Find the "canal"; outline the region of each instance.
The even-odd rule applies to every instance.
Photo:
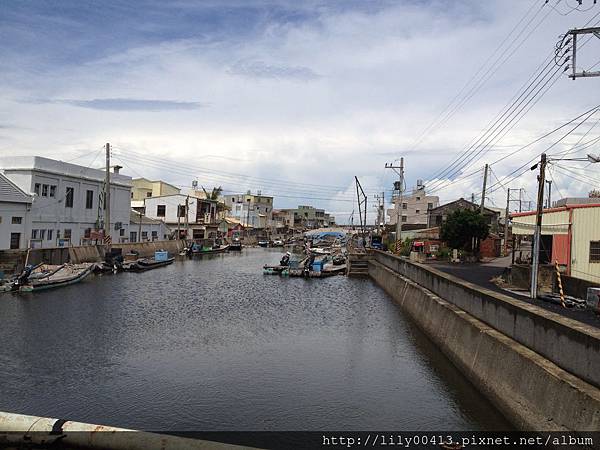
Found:
[[[283,278],[262,275],[262,264],[278,262],[280,251],[260,248],[178,262],[155,271],[91,277],[80,284],[38,294],[0,296],[0,410],[147,430],[320,430],[324,429],[453,430],[495,430],[512,428],[407,318],[383,291],[369,280],[341,276],[324,279]]]

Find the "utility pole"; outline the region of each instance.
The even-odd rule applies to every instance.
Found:
[[[181,219],[180,214],[181,204],[178,204],[177,207],[177,240],[179,240],[181,239],[180,226]]]
[[[185,218],[186,242],[188,238],[189,226],[188,212],[189,208],[189,194],[186,198],[185,205]]]
[[[374,196],[377,201],[377,212],[376,227],[379,234],[382,230],[382,225],[385,220],[385,194],[383,191],[380,196],[378,193]]]
[[[600,76],[600,71],[587,71],[577,72],[577,68],[576,64],[577,60],[577,36],[584,34],[590,34],[594,35],[598,38],[600,38],[600,27],[589,27],[591,28],[571,29],[567,34],[572,36],[572,47],[571,66],[572,72],[570,76],[574,81],[576,78],[585,77],[596,77]],[[586,43],[580,45],[580,49],[581,47]]]
[[[400,166],[394,166],[393,163],[387,164],[386,163],[385,167],[393,170],[399,176],[399,180],[397,186],[398,189],[394,189],[394,191],[398,191],[397,197],[399,200],[397,204],[396,213],[396,242],[401,244],[402,240],[402,217],[401,213],[403,204],[404,176],[404,160],[401,156],[400,162]]]
[[[484,172],[483,187],[481,200],[480,211],[483,215],[484,209],[485,200],[487,183],[488,168],[488,164],[486,164],[485,167]]]
[[[106,158],[105,177],[105,190],[104,195],[105,209],[104,232],[104,241],[109,251],[112,243],[110,221],[110,199],[111,201],[110,188],[110,144],[106,142],[105,147]]]
[[[140,212],[138,212],[139,216],[138,234],[138,242],[140,242],[142,241],[141,237],[142,229],[142,220],[143,214]]]
[[[547,158],[545,152],[541,156],[541,161],[530,169],[535,170],[539,165],[538,188],[536,221],[534,235],[531,276],[530,298],[537,299],[537,286],[539,263],[539,257],[541,236],[541,232],[543,209],[545,178],[545,170],[547,162]]]
[[[519,212],[522,212],[522,188],[520,188],[519,191]]]
[[[509,226],[508,228],[509,218],[510,193],[511,189],[509,188],[508,188],[507,193],[507,199],[505,215],[504,234],[504,256],[508,256],[508,232]]]
[[[546,182],[548,185],[548,193],[547,208],[551,208],[552,207],[551,198],[551,192],[552,180],[546,180]]]

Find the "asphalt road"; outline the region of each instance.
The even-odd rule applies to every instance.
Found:
[[[500,276],[503,272],[510,264],[510,257],[506,258],[499,258],[487,263],[464,263],[456,264],[445,262],[433,262],[429,264],[440,270],[469,282],[477,285],[509,296],[520,301],[532,304],[586,324],[600,328],[600,315],[586,309],[564,308],[561,306],[541,300],[533,301],[527,297],[504,290],[491,281],[494,278]]]

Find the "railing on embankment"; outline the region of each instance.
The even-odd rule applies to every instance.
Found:
[[[176,436],[144,432],[107,426],[90,424],[49,418],[0,412],[0,448],[61,448],[128,450],[207,450],[211,449],[222,450],[242,450],[250,447],[239,446],[210,441],[185,438]]]
[[[504,295],[474,285],[428,266],[411,262],[388,253],[374,251],[369,262],[369,274],[427,334],[449,358],[518,428],[533,430],[600,430],[600,330]]]

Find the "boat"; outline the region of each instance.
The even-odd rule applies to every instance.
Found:
[[[269,241],[267,240],[260,240],[259,239],[258,244],[260,247],[264,247],[264,248],[268,247],[269,243]]]
[[[194,255],[203,254],[209,254],[222,253],[228,251],[230,247],[230,245],[219,245],[211,247],[203,247],[196,244],[195,243],[192,247],[192,251],[190,252]]]
[[[284,246],[284,242],[282,240],[279,239],[274,241],[273,240],[272,247],[282,247]]]
[[[141,258],[135,261],[125,263],[123,266],[124,271],[139,272],[150,270],[169,265],[174,261],[175,257],[170,257],[163,260],[158,260],[155,258]]]
[[[95,264],[91,263],[71,264],[67,263],[59,266],[40,266],[34,269],[30,267],[24,270],[23,272],[12,285],[12,290],[22,292],[33,292],[60,287],[80,282],[89,275],[92,271]]]
[[[263,268],[263,274],[272,275],[278,275],[282,273],[284,271],[289,269],[289,266],[277,265],[264,265]]]
[[[232,242],[229,246],[229,250],[234,251],[241,251],[242,249],[242,243],[240,239],[236,237],[237,238],[233,238]]]

